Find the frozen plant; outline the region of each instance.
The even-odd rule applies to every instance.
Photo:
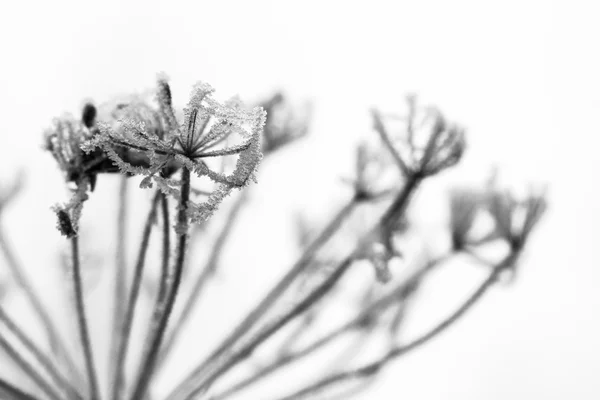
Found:
[[[169,361],[189,322],[197,318],[197,307],[217,274],[230,237],[249,202],[248,184],[256,180],[258,167],[264,156],[265,161],[308,134],[307,112],[302,113],[280,92],[251,109],[236,98],[222,104],[213,98],[214,89],[204,83],[196,84],[180,119],[167,78],[160,75],[154,100],[132,95],[127,101],[101,107],[86,103],[79,119],[68,115],[56,119],[45,135],[45,146],[58,165],[72,194],[68,201],[54,206],[58,229],[70,244],[71,282],[82,362],[70,351],[42,297],[36,291],[1,229],[0,246],[13,281],[27,298],[47,340],[37,344],[0,303],[0,345],[8,360],[28,378],[29,387],[20,387],[0,376],[0,395],[10,400],[88,400],[161,399],[172,400],[250,398],[289,400],[341,396],[345,399],[367,387],[385,366],[424,345],[458,321],[506,273],[514,277],[517,262],[547,207],[544,191],[530,190],[523,199],[492,184],[482,189],[462,187],[449,192],[448,248],[436,253],[422,246],[415,252],[408,242],[420,239],[406,217],[412,199],[423,183],[459,163],[466,149],[465,131],[434,108],[421,108],[414,97],[409,97],[407,116],[392,116],[373,109],[371,114],[377,146],[368,141],[357,146],[353,177],[344,179],[352,193],[330,220],[319,228],[299,219],[301,255],[204,358],[187,374],[177,369],[177,381],[170,381],[168,394],[155,390],[167,370],[175,368]],[[102,174],[122,173],[118,194],[117,243],[113,266],[113,303],[109,350],[103,354],[92,344],[83,288],[79,222],[87,200],[102,188]],[[444,266],[467,260],[488,270],[487,276],[457,309],[417,336],[408,338],[403,332],[407,313],[418,311],[416,305],[423,282]],[[141,229],[135,264],[126,261],[129,183],[135,175],[141,177],[139,189],[152,192],[148,214]],[[158,278],[152,278],[147,269],[151,236],[157,230],[161,236]],[[333,325],[326,323],[339,304],[346,303],[349,291],[355,297],[344,320]],[[311,369],[293,385],[277,385],[277,378],[306,365]],[[135,315],[144,301],[151,310],[150,322],[138,322],[142,335],[133,336]],[[0,214],[16,195],[20,185],[10,185],[0,190]],[[345,349],[337,362],[321,368],[320,355],[339,348]],[[274,385],[271,397],[252,397],[253,387]],[[202,269],[190,268],[199,247],[206,256]],[[97,357],[106,357],[110,365],[106,377],[97,369]],[[483,233],[474,227],[484,216],[491,222]],[[485,250],[492,245],[504,251],[494,260]],[[232,203],[219,207],[228,195],[234,196]],[[379,352],[367,351],[371,343],[379,344]],[[137,342],[142,349],[139,355],[131,349]],[[346,349],[347,339],[356,338]],[[2,282],[2,291],[11,284]],[[260,348],[260,363],[255,356]]]

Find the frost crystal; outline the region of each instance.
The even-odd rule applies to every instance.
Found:
[[[147,110],[145,106],[132,104],[127,115],[116,124],[99,124],[99,133],[82,145],[82,149],[87,152],[101,149],[124,174],[143,176],[140,187],[149,188],[155,183],[162,192],[176,198],[180,197],[180,182],[170,178],[178,169],[185,168],[200,177],[208,177],[213,187],[205,200],[200,202],[189,201],[187,205],[189,218],[193,221],[207,220],[233,188],[241,188],[256,180],[256,171],[262,156],[260,139],[266,117],[265,113],[260,107],[247,112],[239,99],[235,98],[223,104],[211,98],[214,90],[210,85],[200,82],[195,85],[184,111],[183,123],[178,123],[172,103],[172,94],[165,75],[159,75],[156,99],[158,104],[158,110]],[[233,171],[216,172],[211,164],[214,158],[238,156]]]

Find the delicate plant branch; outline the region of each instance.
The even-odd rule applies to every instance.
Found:
[[[512,264],[517,254],[511,253],[507,258],[493,268],[490,274],[479,286],[456,310],[430,330],[407,344],[393,347],[383,357],[376,361],[367,364],[361,367],[331,375],[291,394],[277,399],[278,400],[296,400],[305,399],[318,394],[323,390],[335,384],[351,380],[366,378],[374,375],[389,362],[427,343],[452,325],[472,307],[498,279],[499,274]]]
[[[187,211],[190,192],[190,170],[183,168],[181,180],[182,180],[181,195],[179,203],[177,221],[178,240],[175,264],[173,268],[173,279],[163,305],[157,309],[152,319],[150,345],[147,352],[144,356],[142,364],[144,368],[140,371],[131,400],[141,400],[144,398],[150,379],[153,374],[156,361],[168,322],[171,313],[177,296],[178,289],[180,285],[185,258],[185,254],[187,246],[189,224]]]
[[[161,196],[159,191],[157,191],[152,201],[152,205],[145,223],[140,246],[129,296],[123,319],[122,329],[119,335],[119,340],[115,370],[113,392],[113,399],[118,400],[122,399],[125,385],[125,362],[129,346],[129,342],[131,331],[135,316],[135,310],[142,280],[146,256],[153,224],[155,220],[158,202]]]
[[[10,270],[17,283],[23,290],[34,311],[37,315],[49,340],[51,348],[56,349],[65,361],[69,370],[74,372],[79,371],[69,352],[66,345],[62,339],[48,312],[44,306],[42,301],[34,289],[28,278],[25,274],[24,269],[17,259],[1,228],[0,230],[0,248],[3,252]]]
[[[80,338],[83,349],[89,388],[89,395],[91,400],[100,400],[100,395],[97,380],[97,374],[95,368],[92,348],[89,333],[88,324],[85,311],[83,291],[82,284],[78,235],[70,238],[72,254],[73,279],[76,310]]]
[[[114,373],[118,368],[120,334],[124,331],[124,317],[125,309],[122,305],[126,303],[127,271],[126,255],[127,241],[126,218],[128,210],[127,204],[128,192],[128,181],[127,177],[123,175],[120,179],[118,198],[115,266],[113,316],[113,328],[111,332],[111,356],[108,364],[109,368],[109,387],[113,387],[116,392],[119,386]]]
[[[62,388],[69,396],[69,398],[82,399],[82,396],[77,391],[60,372],[50,360],[37,346],[33,341],[12,319],[4,310],[0,305],[0,320],[8,329],[31,353],[42,367],[47,374],[51,377],[55,384]]]

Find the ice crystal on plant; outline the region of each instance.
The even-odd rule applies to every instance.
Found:
[[[101,148],[122,173],[143,176],[141,187],[147,188],[156,183],[159,189],[169,196],[179,197],[180,190],[178,181],[169,178],[178,168],[185,168],[200,177],[208,177],[215,186],[206,200],[201,202],[190,201],[187,206],[190,219],[194,221],[205,220],[210,217],[224,198],[235,188],[240,188],[255,180],[257,167],[262,157],[260,139],[266,116],[264,111],[257,107],[250,111],[245,110],[238,98],[222,104],[211,98],[214,90],[210,85],[200,82],[195,85],[184,111],[183,123],[178,123],[172,103],[172,92],[164,75],[159,75],[157,95],[158,111],[149,118],[132,115],[122,119],[116,126],[100,124],[99,134],[84,143],[83,149],[88,152]],[[209,165],[208,158],[237,156],[237,161],[231,173],[217,172]],[[237,138],[238,144],[228,144]],[[156,117],[157,121],[148,121]]]

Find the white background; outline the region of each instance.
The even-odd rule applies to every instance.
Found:
[[[312,205],[327,204],[317,173],[337,174],[336,159],[345,164],[355,138],[369,131],[368,108],[375,105],[391,111],[409,91],[419,94],[424,102],[438,105],[448,116],[467,127],[470,147],[463,164],[446,181],[480,182],[495,164],[514,182],[541,181],[550,184],[550,210],[530,246],[515,285],[494,291],[465,320],[423,349],[392,365],[364,399],[600,399],[600,322],[600,280],[597,225],[600,219],[597,191],[600,66],[596,2],[506,1],[304,1],[90,2],[61,0],[4,2],[0,5],[0,114],[1,118],[0,177],[7,181],[21,165],[28,169],[28,185],[23,199],[7,219],[12,238],[35,277],[45,277],[49,258],[60,241],[52,231],[54,220],[47,207],[66,197],[51,158],[40,151],[41,133],[54,116],[66,111],[77,113],[85,98],[107,100],[113,95],[152,88],[156,72],[164,71],[171,77],[174,95],[182,104],[196,79],[209,82],[223,99],[235,93],[250,101],[281,87],[297,98],[314,98],[315,119],[305,152],[277,158],[279,172],[265,173],[261,198],[310,196]],[[256,226],[253,237],[262,237],[274,216],[263,206],[262,225]],[[55,289],[50,278],[36,280],[41,291]],[[97,311],[101,310],[102,293],[94,293]],[[95,340],[102,341],[102,333],[95,333]],[[253,238],[243,242],[251,248]],[[309,192],[303,185],[316,185]]]

